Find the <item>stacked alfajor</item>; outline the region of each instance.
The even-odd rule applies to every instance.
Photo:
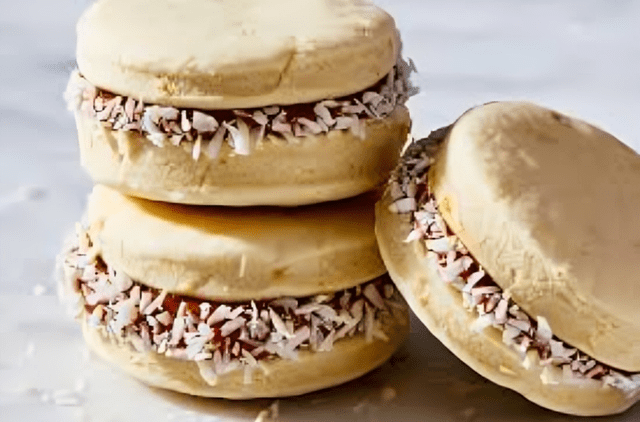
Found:
[[[408,334],[408,307],[386,274],[374,235],[374,189],[388,177],[409,131],[410,120],[404,103],[413,90],[408,79],[411,67],[400,58],[400,40],[392,17],[368,2],[349,0],[278,1],[242,0],[98,0],[87,9],[78,22],[77,69],[71,77],[65,97],[76,118],[82,163],[96,184],[89,198],[86,217],[61,255],[61,285],[75,300],[85,339],[96,354],[149,385],[201,396],[239,399],[296,395],[339,384],[362,375],[388,360]]]

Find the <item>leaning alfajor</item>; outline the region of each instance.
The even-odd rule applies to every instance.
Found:
[[[452,125],[432,133],[429,138],[413,143],[407,150],[376,210],[376,231],[383,258],[391,276],[419,318],[455,354],[484,377],[523,394],[528,399],[552,410],[579,415],[603,415],[621,412],[635,404],[640,394],[640,281],[635,263],[640,262],[640,222],[637,211],[640,201],[640,157],[614,137],[578,119],[528,103],[498,101],[468,111]]]
[[[300,205],[344,198],[370,190],[385,179],[409,131],[410,119],[404,103],[414,91],[408,78],[412,68],[400,58],[400,40],[392,17],[368,2],[349,0],[280,0],[268,2],[257,0],[212,1],[206,0],[97,0],[82,16],[77,27],[77,70],[71,77],[66,96],[70,108],[75,111],[82,162],[94,180],[131,195],[170,202],[218,205]]]
[[[377,248],[374,232],[373,195],[301,208],[248,208],[197,207],[156,202],[126,196],[98,184],[89,198],[86,224],[60,256],[61,283],[74,299],[88,345],[101,357],[148,384],[193,395],[239,399],[296,395],[339,384],[358,377],[385,362],[406,338],[408,331],[408,308],[388,277]]]

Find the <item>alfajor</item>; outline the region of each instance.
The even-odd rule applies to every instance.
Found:
[[[328,204],[298,208],[248,208],[198,207],[170,204],[129,197],[98,184],[89,198],[86,224],[60,256],[61,286],[73,297],[86,341],[95,353],[149,385],[200,396],[240,399],[297,395],[342,383],[360,376],[388,360],[408,334],[408,307],[390,280],[378,252],[374,231],[374,196],[368,195]]]
[[[98,0],[83,14],[77,25],[77,71],[71,76],[65,97],[76,118],[82,163],[96,183],[108,185],[130,195],[176,203],[241,206],[252,205],[300,205],[344,198],[366,192],[385,180],[406,138],[411,121],[404,103],[415,90],[408,79],[413,66],[400,59],[400,39],[392,16],[364,0],[280,0],[267,2],[259,0]]]
[[[457,356],[484,377],[516,391],[537,404],[561,412],[579,415],[603,415],[623,412],[640,398],[640,282],[636,263],[640,261],[640,156],[609,134],[582,121],[536,105],[520,102],[494,102],[469,110],[454,123],[409,146],[376,210],[376,231],[382,256],[393,280],[421,321]]]

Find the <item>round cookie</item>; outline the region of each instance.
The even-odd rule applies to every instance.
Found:
[[[638,276],[626,262],[636,262],[640,232],[634,204],[640,200],[640,160],[635,152],[610,135],[582,121],[529,103],[498,102],[471,109],[452,124],[409,146],[381,202],[377,206],[376,229],[382,255],[392,278],[420,319],[448,348],[476,371],[495,382],[515,390],[536,403],[554,410],[579,415],[602,415],[622,412],[640,398],[639,329],[637,318]]]
[[[388,341],[367,342],[362,336],[347,338],[336,343],[330,351],[315,352],[309,351],[301,351],[296,359],[273,359],[260,363],[257,369],[252,370],[248,382],[244,371],[235,370],[221,375],[212,376],[206,369],[206,363],[170,358],[155,352],[140,352],[131,348],[126,342],[106,333],[105,330],[88,327],[85,321],[83,325],[83,335],[88,345],[98,356],[148,385],[197,396],[210,397],[221,397],[229,399],[243,399],[273,397],[288,397],[308,393],[344,383],[361,376],[384,363],[407,338],[408,325],[391,324],[383,329],[388,337]]]
[[[231,206],[269,205],[290,206],[317,203],[354,196],[378,186],[394,167],[402,144],[407,137],[409,114],[406,108],[399,107],[385,120],[364,120],[364,139],[360,139],[347,130],[334,131],[305,138],[293,144],[272,134],[248,155],[239,155],[226,143],[221,145],[219,155],[215,158],[203,153],[195,161],[189,144],[177,146],[169,144],[159,148],[141,134],[133,131],[116,131],[106,128],[89,116],[77,115],[77,121],[82,165],[96,181],[111,186],[128,195],[175,203],[224,205]]]
[[[287,296],[307,296],[322,292],[346,289],[381,276],[386,270],[379,254],[374,232],[374,194],[369,194],[337,202],[298,208],[255,208],[197,207],[151,201],[130,197],[98,184],[89,198],[87,211],[92,243],[105,261],[146,285],[181,295],[221,300],[239,301]]]
[[[93,84],[105,90],[138,98],[147,103],[197,109],[230,109],[306,103],[353,94],[374,85],[394,67],[399,50],[399,40],[394,21],[386,12],[368,2],[347,0],[314,0],[302,2],[295,0],[278,0],[267,3],[257,0],[212,1],[206,0],[102,0],[94,3],[85,11],[78,23],[77,60],[80,72]]]

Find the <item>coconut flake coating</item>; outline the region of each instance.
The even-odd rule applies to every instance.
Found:
[[[525,367],[532,365],[531,352],[537,354],[540,365],[561,368],[563,381],[579,384],[594,380],[619,389],[628,394],[635,394],[640,388],[640,374],[620,371],[599,362],[554,336],[546,319],[539,315],[536,320],[522,310],[514,302],[483,269],[445,222],[438,210],[437,202],[429,187],[427,178],[429,168],[433,164],[435,155],[451,127],[447,126],[432,132],[427,138],[413,142],[407,149],[400,164],[391,177],[389,187],[393,202],[390,206],[391,211],[397,213],[411,213],[413,228],[407,235],[405,242],[424,241],[429,254],[437,260],[439,277],[461,293],[464,307],[470,312],[474,312],[477,318],[472,329],[479,332],[488,327],[501,329],[503,342],[521,355]],[[542,383],[555,383],[550,371],[543,370],[541,376]]]
[[[212,158],[217,157],[223,142],[227,142],[237,155],[249,155],[251,147],[271,134],[287,139],[311,136],[335,130],[350,130],[359,137],[364,137],[363,119],[382,119],[390,115],[396,107],[403,104],[418,91],[410,82],[410,73],[416,71],[412,61],[406,62],[400,57],[397,63],[388,75],[367,90],[343,98],[323,100],[315,103],[284,106],[273,105],[252,109],[222,110],[194,110],[155,105],[146,105],[140,100],[108,92],[94,86],[76,70],[71,77],[64,95],[70,111],[86,113],[96,119],[109,129],[143,133],[155,146],[162,147],[168,142],[176,146],[184,141],[192,143],[192,156],[196,161],[203,150]]]
[[[238,369],[245,369],[245,383],[251,382],[253,370],[260,369],[259,361],[278,358],[296,359],[298,350],[320,352],[332,350],[334,342],[346,337],[364,335],[367,342],[389,340],[381,327],[391,320],[401,324],[407,324],[407,306],[387,275],[343,291],[300,298],[286,297],[246,302],[226,303],[175,295],[149,287],[134,281],[125,274],[109,266],[97,255],[86,232],[80,228],[79,235],[61,256],[64,273],[63,282],[74,291],[78,304],[78,316],[84,314],[90,327],[101,329],[123,341],[139,352],[157,352],[169,357],[198,362],[203,379],[214,383],[216,376]]]

